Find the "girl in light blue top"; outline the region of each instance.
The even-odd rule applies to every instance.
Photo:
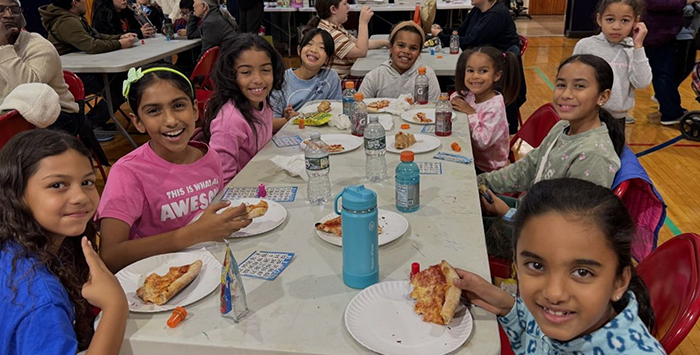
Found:
[[[289,114],[285,115],[285,111],[301,109],[307,102],[314,100],[341,100],[341,84],[340,79],[336,72],[327,68],[333,55],[335,48],[331,35],[325,30],[318,28],[312,28],[304,35],[298,50],[301,61],[301,67],[296,69],[288,69],[285,73],[285,84],[282,90],[273,92],[271,102],[276,117],[292,117]]]
[[[465,291],[471,303],[499,316],[498,320],[505,331],[515,354],[579,355],[642,354],[665,354],[664,349],[650,332],[655,323],[647,288],[632,266],[631,243],[635,233],[635,225],[624,204],[609,189],[584,180],[569,178],[540,181],[532,187],[515,214],[515,235],[514,258],[518,277],[519,297],[514,297],[475,274],[457,269],[460,278],[453,283]]]

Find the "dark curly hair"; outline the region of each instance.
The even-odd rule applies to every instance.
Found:
[[[71,149],[77,151],[92,163],[91,154],[78,139],[65,133],[50,130],[36,129],[15,135],[0,152],[0,188],[3,198],[0,199],[0,251],[16,246],[16,252],[12,261],[11,275],[15,273],[18,262],[28,259],[38,260],[25,275],[14,275],[8,285],[15,293],[21,280],[31,281],[38,268],[45,267],[58,278],[74,305],[76,318],[74,327],[80,351],[88,347],[94,333],[92,325],[95,317],[89,304],[81,295],[82,285],[88,280],[89,268],[82,252],[81,238],[77,237],[66,238],[56,253],[51,251],[51,241],[46,231],[33,217],[32,212],[23,201],[28,179],[35,174],[42,159],[61,154]],[[91,220],[87,225],[84,234],[95,247],[96,228]]]
[[[235,63],[243,52],[251,49],[264,52],[270,57],[272,65],[273,84],[269,91],[271,93],[282,89],[284,85],[284,77],[285,67],[281,55],[261,36],[245,33],[237,36],[235,41],[222,52],[217,62],[212,75],[216,90],[207,103],[203,126],[204,140],[208,143],[211,137],[210,125],[216,117],[220,109],[230,100],[241,113],[251,128],[257,144],[257,130],[256,125],[261,125],[260,121],[255,117],[252,106],[236,82],[237,71],[234,67]],[[267,103],[269,106],[270,102],[268,93]]]

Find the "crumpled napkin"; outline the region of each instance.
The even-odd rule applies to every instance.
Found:
[[[348,116],[343,114],[339,114],[341,115],[333,115],[333,116],[328,123],[329,126],[338,128],[338,129],[342,130],[346,130],[350,128],[351,126],[351,122]]]
[[[271,158],[271,160],[275,165],[284,170],[292,176],[300,176],[306,183],[308,180],[308,175],[306,174],[305,159],[304,154],[297,154],[299,155],[288,156],[284,156],[278,155]]]
[[[404,112],[410,110],[410,104],[405,99],[411,97],[409,98],[413,99],[411,94],[402,94],[397,99],[392,101],[389,106],[384,109],[384,112],[399,116]]]

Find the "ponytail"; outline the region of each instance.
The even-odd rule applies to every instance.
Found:
[[[306,32],[318,27],[320,23],[321,19],[320,17],[315,15],[316,16],[312,16],[311,18],[304,29],[302,30],[302,34],[305,34]]]
[[[638,315],[651,334],[655,326],[655,318],[652,307],[648,290],[644,282],[638,274],[633,266],[630,266],[631,273],[631,277],[628,288],[635,296],[638,304]],[[627,306],[629,302],[629,298],[626,293],[619,301],[613,302],[613,307],[618,313]]]
[[[609,135],[614,147],[615,151],[620,158],[625,146],[624,120],[614,118],[610,112],[605,109],[601,107],[599,113],[599,117],[600,121],[604,123],[607,127]]]
[[[501,77],[499,81],[495,83],[493,89],[501,92],[506,105],[510,104],[516,100],[520,90],[521,82],[521,66],[516,54],[509,52],[503,52],[493,47],[486,46],[463,51],[458,60],[455,73],[455,90],[461,94],[468,92],[468,89],[465,84],[464,80],[466,73],[467,62],[471,55],[478,53],[485,55],[492,61],[495,73],[501,72]]]
[[[517,55],[511,52],[507,51],[504,54],[504,63],[501,78],[498,83],[501,94],[502,93],[506,105],[513,103],[517,98],[520,91],[521,84],[521,66]]]

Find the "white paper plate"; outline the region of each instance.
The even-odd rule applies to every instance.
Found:
[[[318,112],[317,108],[323,100],[315,100],[309,102],[303,107],[298,112],[302,114],[312,113],[316,113]],[[331,102],[331,113],[335,115],[339,115],[343,113],[342,102],[339,101],[325,100]]]
[[[393,102],[397,101],[397,99],[389,98],[369,98],[363,100],[365,104],[369,105],[371,103],[378,101],[386,100],[389,101],[390,106]],[[387,107],[374,112],[370,112],[368,109],[368,114],[379,113],[387,112]]]
[[[436,137],[422,134],[413,134],[417,142],[407,148],[399,150],[395,148],[395,135],[387,135],[386,140],[386,147],[388,152],[397,153],[407,150],[413,151],[415,154],[428,152],[438,148],[441,144],[440,140]]]
[[[182,252],[157,255],[134,263],[121,270],[115,275],[124,291],[128,302],[130,311],[148,313],[159,312],[171,310],[178,306],[186,306],[203,298],[219,287],[220,283],[222,265],[210,254],[202,252],[193,252],[189,253]],[[170,267],[186,265],[194,262],[198,260],[202,260],[203,265],[200,273],[194,281],[165,304],[161,306],[149,303],[145,304],[136,294],[136,290],[142,286],[147,276],[155,272],[161,276],[167,274]]]
[[[473,322],[470,312],[462,305],[458,306],[455,316],[447,326],[442,326],[424,322],[421,315],[415,314],[414,309],[415,300],[409,298],[410,286],[408,281],[387,281],[370,286],[359,293],[350,301],[345,312],[345,323],[346,327],[355,340],[367,348],[378,353],[388,355],[440,355],[447,354],[461,347],[469,337],[472,330]]]
[[[270,231],[276,228],[284,222],[287,216],[287,210],[280,204],[271,200],[265,199],[268,204],[268,210],[265,215],[253,219],[251,224],[237,232],[231,234],[228,238],[238,238],[254,236]],[[231,205],[216,212],[219,214],[228,209],[238,207],[241,203],[256,204],[262,199],[258,198],[245,198],[240,200],[231,201]],[[201,212],[189,223],[191,224],[198,220],[201,216]]]
[[[321,136],[321,140],[328,145],[333,144],[342,144],[345,149],[340,152],[331,152],[328,154],[340,154],[352,151],[362,146],[364,142],[363,138],[351,135],[352,134],[325,134]],[[301,149],[303,150],[307,147],[304,140],[300,145]]]
[[[436,116],[435,109],[422,108],[424,109],[414,109],[406,111],[401,114],[401,118],[405,121],[413,124],[424,125],[435,124]],[[419,112],[423,112],[426,116],[428,118],[433,121],[429,123],[417,122],[413,120],[413,116]]]
[[[379,236],[379,244],[380,246],[391,242],[399,238],[408,230],[409,224],[406,218],[399,214],[391,211],[379,209],[378,214],[378,225],[382,228],[382,232]],[[342,246],[342,238],[335,235],[336,234],[321,231],[316,228],[316,231],[320,238],[327,242],[338,246]],[[319,222],[322,223],[339,216],[334,212],[323,217]]]

